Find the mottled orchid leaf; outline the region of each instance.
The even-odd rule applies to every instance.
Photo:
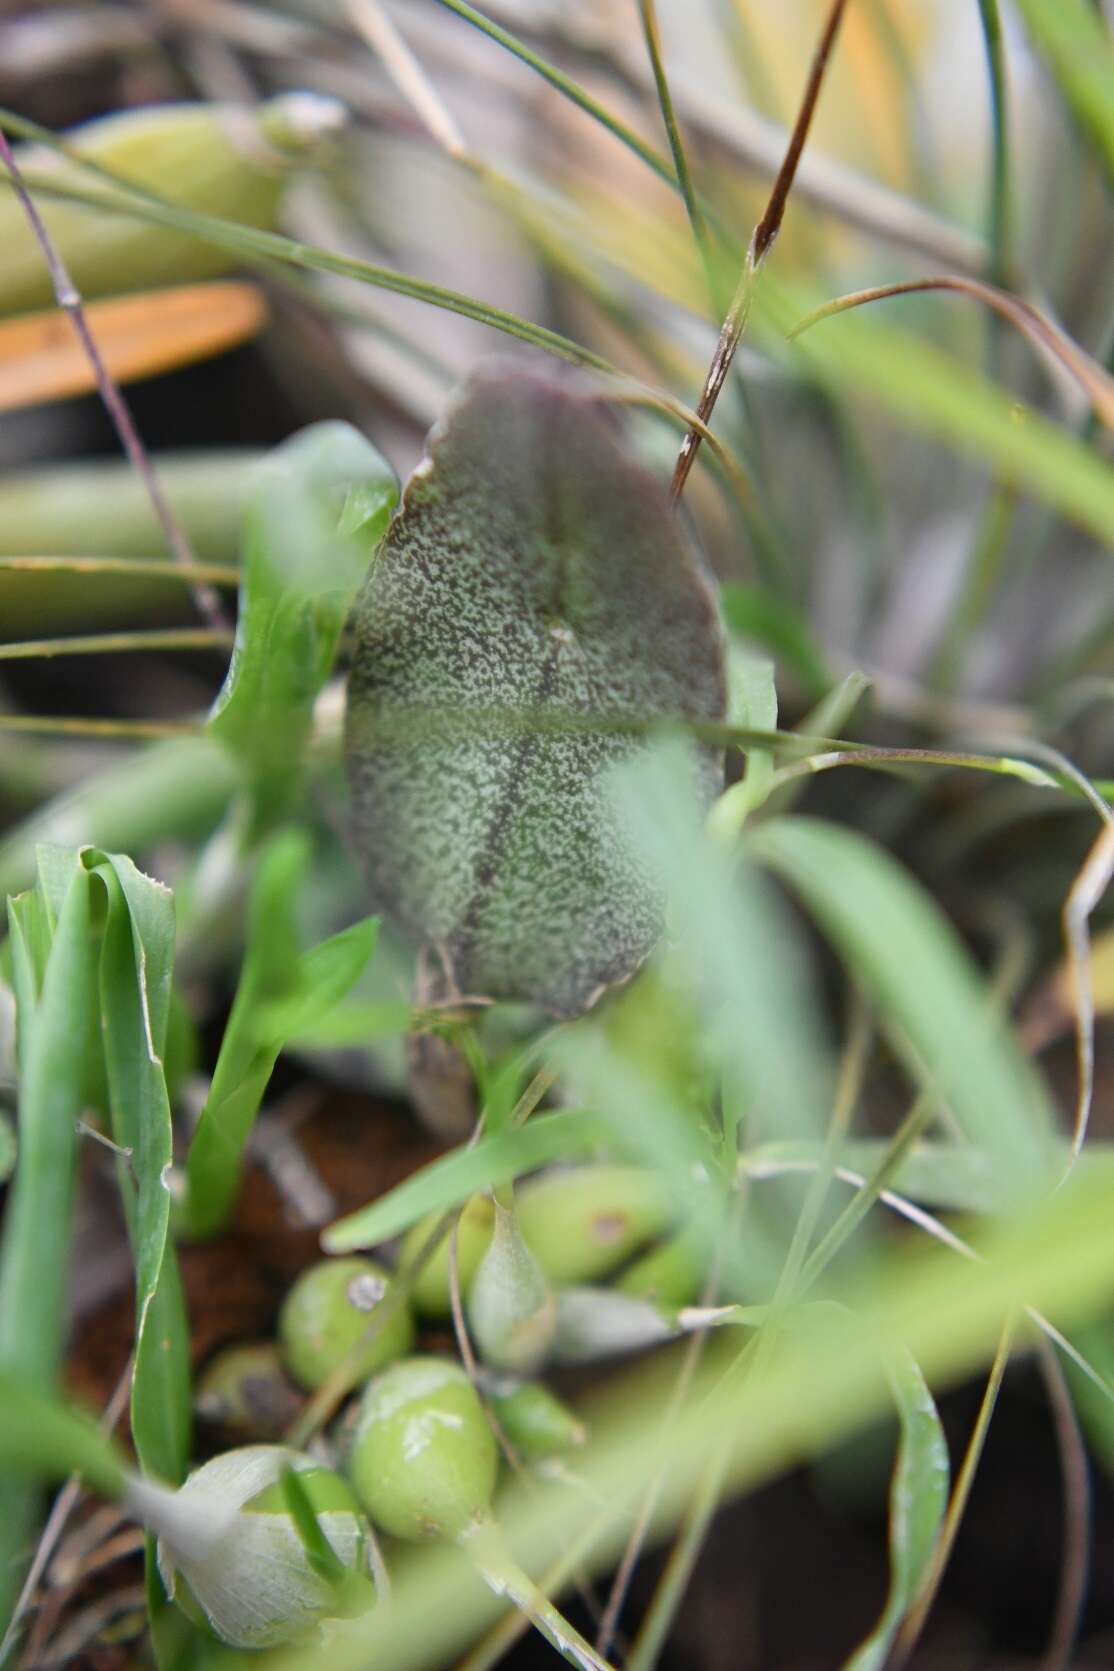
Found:
[[[349,687],[346,747],[355,837],[375,903],[435,960],[457,992],[532,1001],[564,1016],[586,1008],[601,989],[631,976],[660,936],[662,908],[656,881],[634,847],[611,794],[610,772],[646,747],[645,727],[670,718],[722,719],[726,703],[722,637],[710,587],[656,480],[636,462],[597,393],[533,368],[497,362],[476,373],[432,435],[355,606],[356,649]],[[697,754],[702,795],[708,801],[723,780],[720,754],[705,748]]]

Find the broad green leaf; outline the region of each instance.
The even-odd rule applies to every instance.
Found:
[[[638,465],[596,399],[547,372],[499,364],[476,374],[435,431],[357,603],[354,620],[357,644],[349,687],[346,749],[356,840],[373,898],[419,946],[431,948],[458,992],[533,1001],[558,1014],[575,1014],[641,963],[661,932],[660,898],[614,812],[605,782],[613,765],[645,754],[646,744],[603,720],[647,722],[662,714],[720,719],[725,703],[722,643],[710,589],[669,510],[664,490]],[[705,749],[696,771],[706,798],[722,778],[718,755]]]
[[[592,1111],[578,1110],[534,1118],[524,1126],[503,1131],[468,1148],[460,1148],[419,1170],[377,1201],[333,1224],[320,1237],[326,1252],[339,1253],[377,1245],[406,1230],[426,1214],[458,1206],[478,1191],[493,1188],[523,1173],[559,1159],[571,1159],[589,1152],[612,1136],[608,1122]]]
[[[114,1140],[129,1152],[129,1160],[117,1168],[135,1260],[136,1334],[131,1416],[136,1451],[145,1470],[176,1482],[184,1476],[190,1432],[189,1337],[173,1248],[168,1241],[171,1199],[167,1179],[173,1156],[173,1135],[164,1064],[175,937],[174,900],[168,889],[139,872],[129,858],[93,850],[83,852],[84,865],[103,884],[107,904],[99,962],[101,1030]]]
[[[1114,47],[1103,11],[1086,0],[1017,0],[1017,5],[1036,48],[1043,55],[1073,115],[1089,137],[1110,181],[1114,183]]]
[[[747,850],[798,893],[889,1022],[917,1077],[930,1085],[949,1106],[971,1142],[993,1156],[1006,1190],[1025,1191],[1051,1180],[1055,1155],[1051,1117],[1043,1089],[952,927],[931,900],[884,849],[848,829],[815,819],[781,818],[754,829],[746,840]]]
[[[22,1377],[35,1391],[49,1393],[57,1377],[64,1337],[77,1121],[83,1108],[89,1056],[94,975],[90,937],[90,880],[74,856],[69,885],[42,976],[41,995],[27,1026],[21,1017],[21,1077],[19,1103],[19,1157],[6,1206],[0,1252],[0,1369]],[[35,1493],[25,1480],[0,1476],[0,1619],[6,1618],[8,1594],[17,1577],[34,1511]],[[30,978],[16,985],[21,1001],[34,986]],[[24,909],[13,914],[26,927],[31,913]]]
[[[312,426],[281,445],[258,469],[246,513],[239,616],[231,666],[208,723],[210,732],[236,756],[251,788],[256,826],[265,828],[293,804],[300,782],[301,759],[311,726],[313,702],[330,674],[344,620],[398,499],[397,477],[375,448],[346,423],[330,422]]]
[[[192,1236],[212,1235],[228,1220],[239,1185],[244,1149],[278,1057],[291,1031],[312,1027],[346,995],[373,954],[378,929],[374,918],[357,923],[302,955],[297,951],[293,912],[300,884],[309,860],[308,840],[293,830],[276,836],[262,853],[249,904],[247,941],[243,968],[206,1101],[188,1154],[185,1223]]]
[[[844,1671],[882,1671],[900,1624],[913,1605],[930,1565],[946,1511],[950,1470],[947,1447],[936,1406],[913,1355],[903,1350],[890,1353],[886,1367],[899,1419],[900,1437],[891,1486],[889,1523],[890,1587],[884,1610],[873,1632],[845,1663]]]

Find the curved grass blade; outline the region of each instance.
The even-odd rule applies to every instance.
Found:
[[[587,1109],[534,1117],[528,1124],[481,1140],[472,1147],[457,1149],[413,1174],[385,1196],[328,1227],[321,1236],[322,1247],[331,1254],[374,1246],[401,1233],[427,1214],[456,1207],[478,1191],[490,1189],[555,1160],[576,1158],[614,1137],[613,1127],[602,1116]]]
[[[127,1487],[128,1473],[123,1456],[90,1417],[63,1404],[25,1378],[0,1369],[0,1469],[39,1479],[59,1479],[78,1473],[88,1486],[111,1500],[120,1497]]]
[[[295,802],[302,784],[298,764],[311,729],[313,702],[330,673],[344,620],[398,499],[398,478],[376,449],[349,425],[337,422],[314,425],[277,448],[258,471],[246,514],[240,609],[231,667],[209,721],[209,732],[233,752],[247,775],[252,795],[254,832],[274,823]]]
[[[816,819],[781,818],[754,830],[745,843],[750,856],[767,865],[801,896],[895,1030],[902,1051],[916,1072],[950,1106],[969,1139],[995,1157],[1005,1188],[1021,1194],[1051,1180],[1055,1161],[1051,1118],[1044,1090],[1007,1028],[949,923],[886,851],[849,830]]]
[[[278,1057],[286,1041],[286,1029],[309,1028],[346,995],[373,953],[378,929],[374,918],[356,924],[304,954],[298,954],[293,909],[309,860],[309,841],[300,831],[280,833],[263,851],[249,901],[247,941],[243,968],[206,1101],[187,1157],[184,1223],[191,1236],[213,1235],[224,1225],[233,1209],[248,1138]]]
[[[1075,380],[1090,401],[1096,418],[1109,429],[1114,428],[1114,376],[1043,313],[1025,299],[974,278],[949,274],[877,286],[848,294],[829,301],[798,322],[787,335],[792,342],[824,320],[866,304],[905,295],[947,290],[980,301],[1013,326],[1039,352],[1050,357]]]
[[[17,953],[21,1074],[19,1106],[19,1158],[6,1209],[0,1253],[0,1370],[21,1376],[36,1393],[49,1394],[56,1381],[63,1346],[77,1123],[84,1101],[92,1042],[94,974],[90,936],[90,879],[75,857],[71,859],[64,898],[45,960],[41,956],[49,921],[46,903],[33,913],[17,905],[12,912],[20,943]],[[25,1478],[0,1477],[0,1627],[6,1618],[35,1509],[36,1490]]]
[[[891,1484],[889,1525],[890,1587],[884,1610],[874,1630],[844,1664],[844,1671],[882,1671],[902,1621],[914,1605],[923,1582],[929,1572],[947,1508],[949,1476],[948,1450],[935,1404],[915,1359],[905,1350],[891,1352],[886,1366],[900,1425],[899,1446]]]
[[[1114,545],[1114,471],[1093,448],[1030,408],[1020,409],[1015,399],[963,361],[908,331],[903,331],[852,311],[829,321],[826,329],[792,345],[808,372],[836,395],[849,390],[872,397],[914,430],[933,436],[961,454],[973,456],[993,468],[998,479],[1051,506],[1108,546]],[[772,352],[811,306],[800,293],[776,284],[769,273],[765,274],[753,325]]]
[[[113,1137],[129,1158],[117,1167],[135,1264],[136,1329],[131,1411],[132,1436],[143,1469],[177,1483],[184,1477],[190,1432],[189,1333],[175,1256],[169,1238],[171,1199],[167,1179],[173,1156],[173,1136],[164,1065],[175,938],[174,900],[168,889],[139,872],[130,859],[93,850],[83,853],[83,864],[104,886],[107,903],[99,966],[101,1028]]]

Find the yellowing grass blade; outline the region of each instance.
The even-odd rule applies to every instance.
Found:
[[[163,289],[86,304],[85,314],[114,382],[128,383],[216,355],[251,338],[263,328],[268,316],[267,302],[258,286],[244,282],[218,282]],[[64,312],[56,308],[30,314],[0,324],[0,410],[9,410],[92,392],[97,387],[89,360]]]

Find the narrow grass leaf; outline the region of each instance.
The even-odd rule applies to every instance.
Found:
[[[284,443],[260,466],[246,512],[240,607],[232,665],[209,722],[209,732],[233,752],[249,778],[257,829],[274,823],[296,800],[301,781],[298,763],[311,729],[313,702],[331,671],[341,628],[399,496],[395,472],[372,446],[349,425],[333,422],[313,426]]]
[[[18,1145],[14,1126],[7,1112],[0,1111],[0,1184],[6,1183],[14,1171],[17,1159]]]
[[[809,699],[818,702],[832,685],[834,678],[822,647],[814,638],[801,612],[766,589],[727,581],[719,591],[725,620],[732,631],[759,644],[779,657],[801,682]]]
[[[243,1151],[278,1053],[260,1044],[256,1017],[261,1004],[292,996],[297,951],[293,909],[309,860],[309,839],[300,832],[286,831],[272,838],[260,855],[248,902],[246,938],[243,965],[206,1100],[187,1156],[187,1191],[183,1217],[190,1234],[197,1236],[215,1233],[230,1213],[238,1187]]]
[[[920,1142],[902,1158],[892,1180],[892,1189],[906,1198],[928,1206],[967,1213],[991,1214],[1002,1210],[1009,1202],[1009,1190],[1004,1188],[992,1154],[980,1148],[944,1142]],[[773,1142],[749,1148],[740,1159],[740,1172],[753,1179],[770,1178],[796,1171],[808,1174],[819,1168],[824,1154],[819,1145],[799,1142]],[[890,1146],[885,1140],[854,1140],[841,1145],[834,1158],[836,1170],[870,1179],[887,1158]]]
[[[41,998],[32,1013],[21,1047],[18,1165],[9,1192],[0,1247],[0,1369],[22,1377],[36,1392],[49,1393],[57,1377],[64,1338],[77,1124],[83,1106],[90,1048],[94,976],[90,939],[90,879],[72,855],[70,881],[43,974]],[[4,1619],[34,1514],[35,1492],[24,1478],[0,1477],[0,1620]]]
[[[328,1227],[321,1237],[322,1247],[331,1254],[374,1246],[403,1232],[426,1214],[459,1206],[472,1195],[554,1161],[584,1156],[614,1136],[609,1122],[593,1111],[581,1109],[537,1117],[525,1125],[482,1140],[471,1147],[457,1149],[410,1176],[385,1196]]]
[[[1005,1185],[1014,1190],[1032,1189],[1050,1177],[1054,1158],[1051,1117],[1042,1087],[949,923],[901,867],[880,847],[852,831],[816,819],[781,818],[752,831],[747,849],[799,894],[891,1024],[916,1073],[948,1103],[971,1141],[994,1156]]]
[[[164,1065],[175,938],[174,896],[158,882],[142,874],[128,858],[87,849],[83,861],[104,887],[107,903],[99,968],[101,1029],[114,1140],[128,1152],[118,1171],[135,1264],[136,1332],[131,1415],[133,1439],[143,1469],[176,1482],[184,1476],[190,1433],[189,1335],[173,1249],[168,1240],[171,1202],[167,1178],[173,1155],[173,1136]]]
[[[792,346],[802,368],[836,396],[858,393],[872,398],[912,428],[986,464],[1001,482],[1013,484],[1025,495],[1047,504],[1109,546],[1114,546],[1114,470],[1091,446],[1032,409],[1024,406],[961,359],[915,335],[853,310],[835,317]],[[772,353],[785,354],[781,341],[814,305],[813,299],[774,284],[768,272],[763,279],[754,325]]]
[[[375,918],[361,921],[303,954],[298,953],[292,913],[309,859],[308,840],[298,831],[285,831],[273,839],[262,854],[249,902],[247,939],[244,964],[205,1105],[187,1157],[185,1223],[192,1236],[212,1235],[225,1223],[234,1205],[246,1145],[273,1069],[291,1031],[313,1028],[350,990],[374,952],[378,928]]]
[[[70,1408],[27,1379],[4,1370],[0,1372],[0,1470],[38,1479],[60,1479],[77,1472],[90,1488],[113,1500],[123,1494],[128,1479],[124,1459],[89,1416]]]
[[[901,1623],[914,1604],[930,1565],[947,1509],[949,1473],[948,1451],[936,1406],[919,1367],[911,1354],[903,1350],[891,1353],[886,1366],[900,1425],[898,1451],[891,1483],[889,1525],[890,1587],[884,1610],[874,1630],[845,1663],[844,1671],[883,1671],[889,1651]]]
[[[1015,0],[1032,40],[1046,61],[1072,114],[1088,137],[1108,177],[1114,182],[1114,47],[1103,11],[1087,0]]]
[[[616,777],[615,790],[635,841],[662,887],[668,902],[670,938],[681,968],[687,970],[710,1018],[708,1049],[731,1088],[729,1100],[744,1105],[754,1123],[748,1138],[818,1135],[830,1100],[829,1066],[811,984],[784,910],[757,868],[739,860],[738,851],[714,842],[702,832],[689,754],[683,744],[670,740]]]

